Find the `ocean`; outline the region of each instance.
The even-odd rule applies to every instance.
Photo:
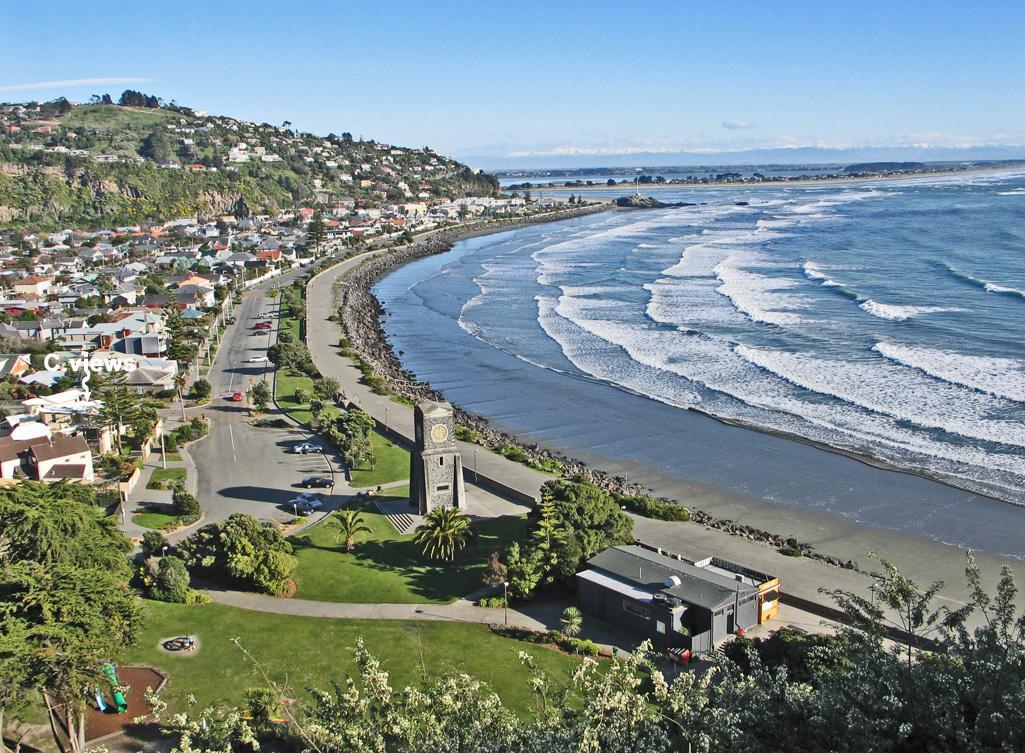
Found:
[[[380,281],[374,290],[387,310],[384,327],[404,366],[452,401],[524,438],[610,468],[635,468],[786,507],[810,509],[872,527],[912,532],[940,541],[1020,557],[1025,552],[1025,304],[1025,175],[975,174],[899,181],[811,186],[668,189],[656,193],[663,202],[691,202],[694,206],[608,213],[463,241],[449,252],[407,265]],[[914,475],[890,472],[820,449],[827,448]]]

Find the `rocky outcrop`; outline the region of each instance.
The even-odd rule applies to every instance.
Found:
[[[616,206],[622,208],[668,208],[694,206],[694,204],[689,202],[664,203],[652,197],[645,197],[638,194],[620,197],[615,200]]]

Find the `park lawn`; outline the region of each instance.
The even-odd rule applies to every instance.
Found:
[[[132,519],[133,523],[146,528],[153,529],[161,529],[177,521],[179,517],[172,513],[150,508],[144,508],[142,512],[133,513]]]
[[[478,521],[471,524],[476,536],[452,563],[428,561],[413,542],[413,534],[399,535],[385,516],[379,512],[371,500],[360,505],[364,520],[373,532],[358,535],[354,553],[346,553],[344,541],[339,541],[336,527],[320,523],[292,540],[299,563],[294,578],[297,585],[296,598],[324,601],[370,603],[447,603],[482,589],[481,572],[492,552],[502,552],[514,541],[522,541],[527,537],[529,525],[526,517],[509,516]],[[408,498],[408,488],[388,490],[389,497],[380,496],[376,499]]]
[[[518,658],[518,651],[529,651],[538,665],[562,684],[568,681],[579,660],[546,648],[494,635],[485,625],[443,621],[402,621],[350,620],[294,616],[245,610],[218,604],[190,606],[149,601],[142,602],[146,618],[136,646],[125,654],[123,665],[152,665],[170,676],[163,695],[175,711],[186,711],[189,694],[196,698],[195,711],[216,703],[240,703],[246,689],[267,686],[257,663],[278,686],[285,685],[286,696],[306,700],[308,687],[330,690],[331,681],[343,682],[354,670],[351,648],[360,636],[388,673],[393,689],[419,683],[424,667],[431,682],[446,675],[464,672],[487,682],[513,711],[526,717],[533,709],[529,673]],[[158,649],[160,640],[179,635],[196,635],[200,646],[197,652],[181,656],[169,654]],[[251,656],[251,660],[232,641],[235,637]],[[130,715],[142,714],[142,709],[129,709]]]
[[[152,473],[146,487],[147,489],[154,490],[165,488],[168,482],[183,481],[186,476],[186,468],[156,468]],[[163,486],[160,485],[163,481]]]
[[[308,424],[311,418],[311,413],[309,409],[309,403],[300,403],[296,398],[296,390],[303,389],[312,395],[313,385],[313,379],[304,374],[294,374],[286,369],[278,369],[275,378],[275,399],[279,406],[296,420],[304,424]]]
[[[365,488],[407,479],[409,478],[410,462],[410,452],[375,430],[371,435],[371,439],[376,457],[376,463],[373,470],[361,469],[350,470],[350,484],[356,488]]]

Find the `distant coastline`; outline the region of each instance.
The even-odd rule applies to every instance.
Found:
[[[544,190],[579,193],[602,192],[645,191],[675,189],[727,188],[805,186],[848,184],[859,184],[884,181],[900,181],[974,175],[989,175],[1025,171],[1025,162],[1018,164],[987,167],[975,165],[959,169],[946,168],[942,169],[908,172],[883,172],[866,175],[807,176],[803,177],[758,179],[749,177],[730,180],[667,180],[663,182],[637,182],[624,179],[612,185],[594,182],[590,185],[571,181],[554,181],[534,183],[529,179],[517,184],[503,186],[503,191]],[[521,187],[526,183],[530,183],[529,190]],[[583,176],[578,180],[587,180]]]

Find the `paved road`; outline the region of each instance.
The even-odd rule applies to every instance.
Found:
[[[224,398],[236,391],[244,392],[260,380],[271,381],[271,364],[248,363],[251,356],[264,354],[276,337],[276,316],[277,300],[266,296],[266,290],[287,284],[306,271],[301,269],[292,271],[245,293],[235,312],[236,324],[228,327],[208,378],[212,385],[213,399],[209,405],[189,412],[194,415],[204,413],[211,422],[211,435],[188,448],[198,472],[197,493],[204,510],[203,523],[216,522],[236,513],[247,513],[265,520],[287,521],[294,516],[285,504],[301,490],[294,484],[307,475],[331,475],[332,465],[320,454],[298,455],[287,453],[286,449],[308,435],[298,429],[261,429],[252,426],[247,402],[235,403]],[[268,319],[273,322],[275,329],[270,332],[253,332],[255,322]]]

